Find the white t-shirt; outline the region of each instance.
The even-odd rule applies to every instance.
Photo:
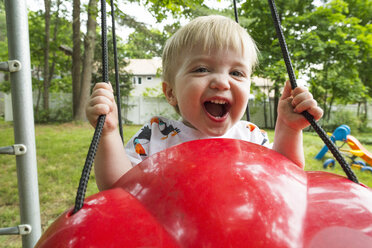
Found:
[[[201,139],[216,138],[228,138],[244,140],[271,148],[266,132],[262,131],[255,125],[246,121],[240,121],[237,123],[223,135],[216,137],[208,136],[195,129],[187,126],[182,122],[169,119],[162,117],[153,117],[150,122],[144,125],[131,139],[127,144],[125,148],[127,154],[130,159],[133,167],[151,155],[176,145],[189,141]]]

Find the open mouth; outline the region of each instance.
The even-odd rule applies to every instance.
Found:
[[[230,104],[228,101],[219,99],[220,100],[212,100],[204,102],[204,107],[208,114],[217,119],[225,117],[228,113],[230,109]]]

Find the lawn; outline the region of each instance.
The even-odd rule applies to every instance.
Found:
[[[75,124],[71,123],[66,124],[52,125],[36,125],[35,131],[36,139],[40,205],[42,227],[43,231],[63,212],[74,204],[75,196],[85,158],[93,135],[94,130],[86,123]],[[0,155],[1,170],[0,177],[0,227],[7,227],[19,225],[20,220],[19,215],[17,185],[16,167],[15,158],[9,155]],[[319,152],[323,145],[321,140],[313,133],[304,133],[304,142],[306,161],[306,170],[323,170],[321,161],[313,160],[314,156]],[[14,144],[12,123],[6,123],[0,120],[0,147]],[[0,236],[0,247],[21,247],[21,238],[18,236]],[[366,172],[361,172],[357,169],[354,170],[360,181],[372,188],[372,173]],[[88,184],[87,196],[98,192],[95,182],[94,176],[94,172],[92,169],[91,178]],[[126,141],[140,128],[137,126],[126,126],[124,129],[124,138]],[[338,174],[345,175],[339,165],[333,170],[327,170]],[[363,141],[363,137],[371,137],[371,134],[352,134]],[[366,149],[372,152],[372,144],[365,144]],[[273,131],[267,132],[272,141]],[[327,153],[327,158],[331,156]]]

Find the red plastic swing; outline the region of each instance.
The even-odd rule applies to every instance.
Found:
[[[165,150],[147,159],[132,169],[118,181],[114,188],[88,197],[82,209],[71,216],[72,209],[64,213],[52,224],[39,241],[37,247],[272,247],[367,247],[372,244],[372,190],[364,186],[353,182],[344,177],[325,172],[305,172],[283,156],[270,149],[244,141],[224,139],[213,139],[188,142]]]

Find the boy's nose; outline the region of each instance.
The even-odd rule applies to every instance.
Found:
[[[210,84],[210,88],[215,89],[222,90],[226,90],[230,89],[230,84],[229,79],[226,75],[218,74],[219,75],[215,75],[211,80]]]

